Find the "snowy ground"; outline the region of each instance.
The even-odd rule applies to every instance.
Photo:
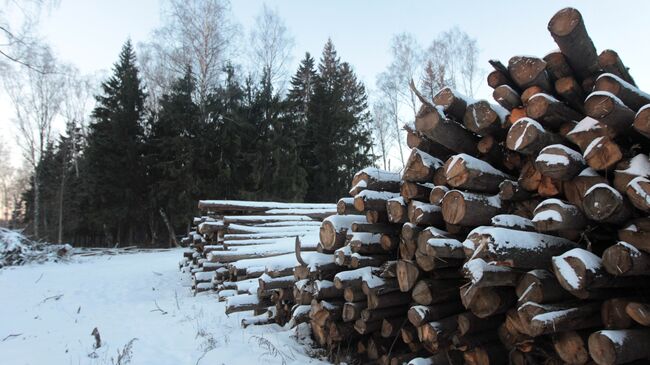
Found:
[[[277,325],[240,327],[241,318],[249,314],[235,314],[228,317],[224,313],[224,303],[217,302],[213,294],[201,293],[195,297],[190,294],[188,275],[179,273],[177,264],[182,254],[177,250],[163,252],[143,253],[85,258],[73,258],[73,263],[50,263],[0,269],[0,365],[45,364],[118,364],[118,352],[123,352],[133,338],[130,364],[182,365],[187,364],[256,364],[262,362],[268,364],[326,364],[308,357],[309,346],[298,342],[294,331],[281,328]],[[96,326],[101,336],[102,346],[96,351],[93,347],[95,340],[91,333]]]

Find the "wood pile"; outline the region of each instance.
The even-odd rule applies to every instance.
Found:
[[[607,49],[598,55],[579,12],[569,7],[556,13],[547,26],[560,49],[543,57],[513,56],[506,65],[493,59],[494,71],[487,76],[496,102],[469,99],[450,88],[441,89],[430,101],[418,94],[422,106],[413,124],[406,126],[411,153],[401,174],[370,168],[359,172],[351,182],[350,196],[337,202],[337,215],[323,220],[315,262],[302,257],[305,247],[296,246],[299,264],[294,271],[292,324],[309,323],[316,343],[328,350],[333,361],[348,361],[347,355],[360,358],[365,363],[394,364],[610,364],[647,363],[650,358],[650,280],[645,280],[650,274],[650,96],[638,88],[617,53]]]
[[[295,239],[300,239],[303,245],[306,256],[314,254],[318,243],[318,233],[322,219],[336,212],[336,206],[331,204],[284,203],[217,200],[204,200],[199,202],[199,208],[204,215],[194,219],[192,231],[181,242],[190,249],[186,251],[180,265],[181,269],[191,273],[193,293],[215,290],[219,301],[226,301],[226,312],[254,311],[253,316],[242,319],[242,325],[277,323],[284,325],[290,316],[290,305],[293,300],[291,296],[294,283],[293,276],[294,267],[298,265],[295,252]]]

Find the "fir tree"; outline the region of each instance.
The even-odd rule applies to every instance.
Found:
[[[363,84],[359,82],[349,64],[340,61],[332,41],[327,41],[318,68],[318,75],[315,81],[312,95],[309,102],[302,152],[302,160],[305,167],[309,186],[306,199],[310,201],[319,201],[334,202],[339,197],[345,195],[349,182],[356,171],[371,164],[374,158],[370,153],[371,143],[370,131],[367,129],[369,114],[367,110],[367,96]]]
[[[96,96],[97,104],[92,114],[94,120],[90,128],[85,156],[87,189],[92,193],[89,198],[89,208],[92,213],[91,217],[96,229],[104,232],[105,238],[108,243],[127,241],[133,242],[135,238],[144,239],[144,227],[142,210],[145,205],[146,188],[144,164],[142,160],[144,132],[143,123],[143,105],[146,95],[142,88],[133,48],[129,39],[123,47],[118,61],[114,66],[113,75],[102,84],[102,95]]]

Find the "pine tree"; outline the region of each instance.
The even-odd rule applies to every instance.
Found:
[[[143,240],[145,234],[142,210],[145,205],[146,186],[144,165],[142,160],[144,133],[142,120],[144,112],[143,105],[146,95],[142,88],[133,48],[129,39],[125,44],[113,69],[113,75],[102,84],[103,95],[96,96],[97,104],[92,114],[94,120],[90,127],[85,156],[87,188],[90,193],[89,200],[90,214],[96,230],[104,232],[105,240],[109,243],[127,241],[131,243],[137,238]]]
[[[369,115],[367,108],[367,96],[363,84],[359,82],[349,64],[340,61],[332,41],[328,40],[323,51],[308,108],[304,139],[301,148],[302,162],[307,172],[308,189],[306,199],[310,201],[321,201],[334,202],[339,196],[344,196],[349,182],[356,171],[371,164],[374,158],[370,153],[371,143],[370,132],[367,127]]]

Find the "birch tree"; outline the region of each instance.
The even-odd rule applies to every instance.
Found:
[[[36,66],[15,68],[5,76],[5,87],[11,103],[14,107],[15,121],[19,136],[19,145],[22,149],[25,159],[33,172],[33,232],[35,237],[39,238],[40,212],[40,176],[37,168],[48,144],[52,139],[52,124],[55,118],[59,114],[63,96],[64,78],[54,57],[48,47],[42,47],[25,58],[28,63]]]

